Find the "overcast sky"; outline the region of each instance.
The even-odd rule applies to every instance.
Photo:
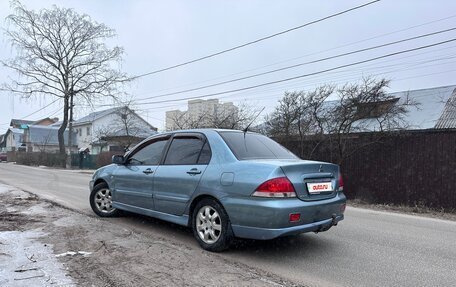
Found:
[[[266,71],[441,30],[456,27],[456,0],[382,0],[376,4],[228,53],[203,61],[139,79],[127,87],[127,91],[137,102],[135,107],[139,114],[159,129],[164,128],[165,110],[186,109],[186,101],[167,103],[152,103],[156,101],[193,97],[235,89],[310,73],[403,50],[456,38],[455,31],[362,53],[304,66],[243,81],[147,101],[141,99],[162,94],[206,85]],[[74,8],[78,13],[90,15],[92,19],[103,23],[116,30],[118,36],[109,43],[124,47],[123,71],[131,75],[141,74],[197,58],[272,34],[370,1],[337,0],[292,1],[244,0],[216,1],[212,0],[146,1],[41,0],[37,1],[21,1],[29,9],[51,8],[53,4],[61,7]],[[225,94],[219,97],[221,101],[232,101],[266,108],[265,113],[270,112],[285,91],[310,90],[320,84],[338,84],[357,81],[364,76],[372,75],[391,79],[390,91],[410,90],[456,84],[456,41],[439,46],[322,74],[241,92]],[[11,118],[23,118],[54,100],[51,96],[28,101],[1,92],[0,133],[7,129]],[[59,108],[62,104],[56,103],[26,119],[34,120],[50,116],[62,117]],[[2,32],[0,38],[0,59],[6,59],[14,56],[14,51]],[[9,0],[0,0],[0,18],[4,19],[11,12]],[[0,83],[17,76],[5,67],[0,67]],[[77,104],[75,114],[76,118],[86,115],[92,110]],[[2,20],[1,27],[6,29],[6,22]]]

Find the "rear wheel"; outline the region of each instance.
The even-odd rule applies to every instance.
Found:
[[[192,227],[194,236],[203,249],[214,252],[219,252],[228,248],[232,240],[233,236],[228,216],[223,207],[216,201],[212,199],[204,199],[197,203],[193,211],[192,222]]]
[[[112,206],[112,195],[108,185],[104,182],[94,185],[94,187],[90,195],[90,204],[92,209],[98,216],[103,217],[114,217],[119,215],[120,211]]]

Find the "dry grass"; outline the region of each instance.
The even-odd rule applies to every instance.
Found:
[[[452,210],[437,209],[428,207],[423,205],[407,206],[403,205],[385,204],[375,204],[369,203],[359,199],[348,200],[348,206],[364,208],[382,211],[387,211],[401,213],[406,214],[417,215],[448,220],[456,221],[456,209]]]

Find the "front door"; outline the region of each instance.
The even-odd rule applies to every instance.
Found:
[[[211,153],[209,145],[204,136],[199,134],[188,134],[182,133],[174,136],[170,145],[163,164],[158,167],[154,176],[154,194],[155,210],[162,212],[177,215],[182,215],[185,209],[198,185],[211,158]]]
[[[153,194],[153,178],[159,163],[162,157],[165,146],[168,141],[167,137],[163,138],[157,138],[147,142],[133,151],[126,159],[126,164],[118,166],[114,173],[114,184],[113,201],[116,202],[134,207],[149,209],[154,209]]]

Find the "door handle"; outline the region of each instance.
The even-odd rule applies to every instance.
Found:
[[[202,174],[201,173],[201,171],[195,168],[193,168],[189,171],[187,171],[187,174],[192,175]]]
[[[145,174],[152,174],[154,171],[152,169],[148,168],[142,172]]]

